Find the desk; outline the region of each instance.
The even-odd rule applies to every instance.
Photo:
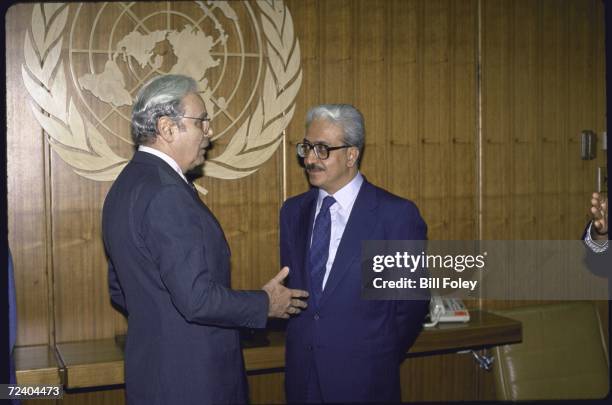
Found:
[[[109,339],[104,339],[78,342],[60,343],[56,345],[58,356],[64,370],[65,370],[63,384],[67,388],[79,388],[123,384],[124,382],[124,359],[122,347],[118,344],[114,338]]]
[[[24,385],[57,385],[61,384],[60,368],[56,358],[55,351],[47,345],[37,345],[33,346],[14,347],[14,356],[16,367],[16,378],[18,383]]]
[[[471,322],[463,324],[441,324],[433,328],[423,330],[408,354],[413,355],[425,355],[434,353],[458,351],[468,349],[475,349],[505,344],[520,342],[522,338],[521,322],[486,312],[471,311]],[[56,345],[59,362],[58,374],[62,376],[62,382],[67,389],[124,384],[123,355],[121,347],[114,338],[108,339],[61,343]],[[274,331],[268,333],[269,345],[264,347],[243,349],[246,371],[259,371],[283,368],[285,363],[284,332]],[[22,365],[17,360],[17,369],[21,369]]]
[[[433,352],[454,351],[469,349],[477,349],[519,342],[522,340],[522,329],[521,322],[484,311],[470,310],[470,323],[442,323],[433,328],[425,328],[421,333],[408,353],[413,354],[424,354]]]
[[[425,328],[421,333],[408,353],[410,355],[423,355],[448,351],[457,351],[495,346],[505,344],[521,342],[522,338],[521,322],[490,313],[481,311],[470,311],[471,320],[467,323],[452,323],[440,324],[432,328]],[[271,345],[263,347],[244,349],[245,366],[248,371],[253,371],[284,367],[285,358],[284,343],[285,339],[284,332],[269,332],[268,337]]]

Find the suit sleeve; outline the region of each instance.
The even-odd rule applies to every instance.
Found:
[[[110,297],[112,302],[119,310],[125,314],[127,314],[127,306],[125,300],[124,294],[119,282],[118,277],[112,262],[109,257],[108,262],[108,278]]]
[[[608,242],[608,248],[602,252],[595,252],[585,243],[585,259],[586,265],[591,273],[599,277],[612,278],[612,271],[610,270],[612,267],[612,256],[610,252],[609,240]],[[590,229],[591,223],[588,223],[581,240],[585,241],[586,239],[588,230]]]
[[[211,230],[204,229],[202,223],[195,219],[202,215],[198,206],[194,204],[189,195],[181,187],[167,186],[152,200],[147,210],[145,222],[147,226],[144,236],[145,244],[154,255],[162,281],[169,292],[173,304],[187,321],[207,325],[230,327],[264,328],[267,323],[268,297],[264,291],[236,291],[214,281],[208,264],[215,261],[209,256],[223,253],[207,251],[203,242]]]
[[[402,354],[408,351],[418,336],[422,329],[422,325],[428,310],[429,303],[429,299],[422,300],[399,300],[395,302],[396,306],[396,322]],[[420,214],[417,207],[409,202],[403,208],[401,214],[396,217],[398,219],[393,224],[391,239],[404,240],[412,240],[423,241],[427,239],[427,226]]]

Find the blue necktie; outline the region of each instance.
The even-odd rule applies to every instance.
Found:
[[[314,296],[315,304],[319,302],[322,292],[323,281],[326,270],[326,264],[328,259],[331,230],[331,221],[329,208],[337,201],[331,196],[326,196],[323,202],[314,224],[312,242],[309,253],[309,259],[311,283],[311,292]]]

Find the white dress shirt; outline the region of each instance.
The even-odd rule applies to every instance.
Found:
[[[176,161],[168,155],[154,148],[148,147],[141,144],[138,148],[138,152],[139,151],[155,155],[163,160],[169,165],[170,165],[173,170],[175,170],[188,185],[189,183],[184,175],[181,170],[180,167]]]
[[[355,201],[364,180],[362,175],[358,172],[357,174],[349,183],[332,195],[336,201],[330,208],[331,230],[328,259],[326,265],[326,269],[323,281],[322,289],[324,289],[330,273],[337,251],[352,210]],[[324,198],[330,194],[319,188],[319,193],[317,201],[315,216],[315,221],[320,209]],[[312,243],[312,235],[311,237],[311,245]]]

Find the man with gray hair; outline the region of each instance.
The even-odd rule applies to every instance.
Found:
[[[427,300],[401,301],[370,301],[361,299],[361,246],[363,240],[426,240],[427,227],[414,204],[369,183],[358,169],[363,151],[365,132],[362,114],[350,104],[316,106],[307,113],[305,138],[297,146],[297,155],[303,162],[312,190],[287,200],[282,207],[280,217],[281,264],[292,269],[288,287],[308,290],[311,296],[308,308],[299,315],[290,319],[287,328],[286,353],[286,394],[289,403],[320,402],[399,402],[401,398],[399,374],[400,363],[420,331],[427,309]]]
[[[194,80],[186,76],[168,75],[153,78],[138,93],[132,113],[132,137],[138,149],[112,186],[105,200],[102,219],[103,235],[109,266],[109,285],[112,302],[129,318],[125,352],[126,397],[129,404],[181,404],[242,403],[247,401],[247,390],[238,327],[264,328],[268,317],[288,318],[305,307],[306,292],[286,288],[281,283],[289,271],[285,268],[259,291],[235,291],[230,288],[230,251],[219,223],[188,182],[184,173],[203,163],[211,134],[210,119]]]

